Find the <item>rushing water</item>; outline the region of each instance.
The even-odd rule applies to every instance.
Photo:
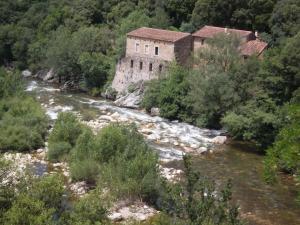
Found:
[[[247,219],[250,225],[295,225],[300,224],[300,206],[296,204],[295,200],[296,194],[296,187],[291,177],[282,175],[281,179],[276,185],[268,185],[262,180],[263,162],[263,156],[258,154],[250,147],[240,144],[232,144],[219,147],[223,150],[212,154],[206,154],[195,158],[196,165],[203,175],[210,177],[215,180],[217,184],[224,184],[226,180],[232,179],[234,200],[240,206],[243,217]],[[47,113],[51,119],[55,120],[59,112],[72,111],[81,113],[87,110],[92,110],[99,116],[109,112],[109,115],[116,112],[121,120],[126,120],[135,121],[140,130],[147,128],[151,134],[145,137],[148,141],[159,153],[161,159],[166,160],[180,160],[184,153],[183,148],[187,148],[188,144],[195,147],[214,150],[217,147],[212,144],[212,138],[223,133],[215,130],[200,129],[184,123],[172,122],[163,119],[159,117],[152,117],[142,112],[135,110],[120,108],[105,100],[92,98],[83,94],[79,94],[61,93],[59,89],[38,81],[30,80],[26,89],[29,93],[33,93],[46,109]],[[182,163],[179,161],[169,162],[170,166],[181,167]],[[157,141],[159,135],[160,141]]]

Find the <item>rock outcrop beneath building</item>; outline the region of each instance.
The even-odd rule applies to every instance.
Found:
[[[142,100],[144,92],[144,82],[142,81],[140,81],[136,83],[132,83],[128,88],[129,89],[125,91],[117,96],[117,100],[114,102],[117,106],[130,108],[137,109],[138,109]]]

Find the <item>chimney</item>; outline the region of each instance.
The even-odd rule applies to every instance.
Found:
[[[228,33],[228,28],[225,28],[225,33]]]
[[[255,31],[255,37],[258,38],[259,37],[258,32],[259,31]]]

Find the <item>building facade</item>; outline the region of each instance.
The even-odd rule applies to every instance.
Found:
[[[135,83],[141,80],[150,80],[159,77],[161,73],[163,73],[170,62],[175,61],[184,64],[189,56],[192,49],[192,36],[188,33],[177,32],[143,27],[133,31],[127,34],[126,49],[126,55],[117,63],[116,74],[112,84],[112,87],[119,92],[126,90],[131,83]]]
[[[267,47],[266,43],[259,40],[253,32],[209,26],[204,26],[203,28],[193,34],[157,29],[142,27],[127,34],[126,47],[126,54],[118,63],[116,69],[116,73],[113,81],[112,86],[116,91],[121,92],[127,89],[130,84],[135,83],[142,80],[145,81],[157,78],[165,71],[169,63],[173,61],[183,65],[186,64],[191,54],[200,48],[206,45],[206,40],[213,37],[220,32],[231,33],[235,33],[240,36],[242,41],[241,50],[241,55],[247,57],[254,54],[262,54],[263,50]]]

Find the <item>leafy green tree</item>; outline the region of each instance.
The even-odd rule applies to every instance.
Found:
[[[194,63],[196,65],[193,73],[189,80],[190,86],[189,97],[193,107],[193,113],[197,119],[196,123],[200,126],[219,127],[221,118],[239,101],[239,97],[235,90],[234,77],[233,72],[236,65],[240,64],[241,60],[239,55],[238,48],[240,42],[237,37],[229,35],[219,35],[208,42],[209,46],[208,48],[204,48],[195,53]]]
[[[295,0],[279,0],[275,6],[271,17],[269,21],[272,36],[274,41],[279,42],[284,39],[295,35],[299,32],[300,28],[300,5],[299,1]]]
[[[281,129],[274,143],[267,151],[267,155],[265,161],[265,178],[269,181],[273,181],[275,177],[276,172],[281,171],[285,171],[300,176],[300,146],[299,142],[300,132],[300,123],[299,125],[300,117],[300,108],[299,104],[292,104],[286,106],[287,112],[286,118],[288,118],[285,124]]]
[[[166,9],[168,13],[169,14],[174,26],[179,27],[183,22],[187,22],[190,20],[193,9],[194,9],[196,0],[182,0],[184,1],[176,0],[166,0]]]
[[[81,54],[79,58],[79,64],[83,73],[83,75],[85,82],[87,88],[99,87],[103,87],[105,83],[108,78],[110,72],[111,66],[109,59],[104,55],[101,53],[91,53],[91,54],[86,52],[86,53]]]
[[[293,93],[300,85],[300,70],[298,64],[300,52],[300,32],[294,37],[290,38],[287,43],[277,48],[274,48],[268,52],[263,62],[261,71],[259,75],[264,89],[267,91],[277,104],[282,104],[288,101],[292,98]]]
[[[280,122],[276,113],[277,108],[273,101],[269,97],[265,95],[261,95],[254,98],[236,108],[232,111],[229,111],[222,119],[222,123],[224,126],[234,138],[253,142],[263,149],[267,147],[273,142],[278,130],[279,124]]]
[[[148,85],[142,102],[142,106],[146,108],[146,110],[150,111],[152,107],[159,107],[161,116],[171,119],[178,119],[192,122],[189,112],[192,108],[188,101],[187,97],[186,97],[189,90],[189,85],[187,79],[189,73],[186,68],[176,64],[172,64],[165,74],[161,75],[161,79],[155,81],[151,81]]]

